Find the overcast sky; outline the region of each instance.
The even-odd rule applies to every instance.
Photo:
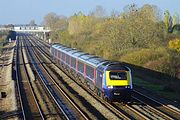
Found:
[[[180,15],[180,0],[1,0],[0,3],[0,24],[24,24],[28,23],[33,19],[35,20],[37,24],[39,24],[43,21],[43,17],[48,13],[50,12],[54,12],[59,15],[71,16],[72,15],[77,12],[81,11],[86,14],[87,14],[94,9],[98,5],[99,5],[106,9],[106,12],[109,13],[113,10],[116,10],[122,12],[124,7],[129,4],[135,3],[139,6],[137,7],[141,7],[145,4],[149,4],[158,6],[162,11],[169,10],[172,15],[176,12]]]

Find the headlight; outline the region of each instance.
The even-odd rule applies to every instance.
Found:
[[[108,86],[109,89],[112,89],[114,87],[112,86]]]
[[[129,84],[128,86],[124,87],[126,88],[130,88]]]

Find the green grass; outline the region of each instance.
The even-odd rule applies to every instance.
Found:
[[[177,96],[179,95],[172,93],[174,92],[170,92],[158,91],[158,94],[164,97],[165,98],[167,98],[173,101],[176,100],[180,101],[180,96]]]
[[[163,85],[154,84],[141,79],[136,77],[134,77],[133,81],[134,85],[140,86],[143,87],[148,90],[157,91],[161,91],[165,88],[164,87]]]
[[[179,100],[180,102],[180,96],[177,94],[173,92],[168,92],[165,88],[166,85],[165,84],[161,85],[163,84],[154,84],[150,82],[148,82],[144,80],[137,77],[134,77],[133,82],[134,85],[142,87],[147,90],[149,90],[156,94],[157,94],[165,98],[173,100]]]

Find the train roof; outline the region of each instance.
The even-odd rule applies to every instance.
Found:
[[[67,47],[63,45],[59,44],[53,44],[52,47],[58,50],[60,50],[69,55],[75,58],[77,58],[82,61],[87,63],[92,66],[97,67],[104,64],[104,63],[108,63],[108,60],[105,60],[97,56],[88,54],[88,53],[83,52],[74,48]]]

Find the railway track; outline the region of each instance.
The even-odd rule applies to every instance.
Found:
[[[38,75],[38,72],[36,72],[36,68],[35,68],[34,64],[38,64],[38,62],[37,61],[33,61],[31,57],[32,57],[28,51],[29,50],[26,50],[26,54],[29,55],[26,57],[28,57],[32,64],[31,63],[31,67],[33,70],[33,74],[35,75],[35,79],[33,83],[34,83],[33,86],[36,92],[37,96],[40,101],[41,104],[40,104],[43,109],[45,118],[48,119],[66,119],[65,117],[59,109],[57,105],[47,87],[44,83],[43,81],[43,77],[42,79],[41,76]],[[27,49],[29,48],[27,47],[32,47],[26,44]]]
[[[109,109],[110,109],[111,113],[112,112],[120,118],[122,119],[122,118],[126,119],[130,120],[128,119],[132,119],[128,117],[121,112],[114,108],[113,106],[101,99],[99,99],[99,96],[98,98],[95,94],[93,97],[95,97],[96,101],[97,99],[98,101]],[[39,45],[35,45],[36,47],[34,48],[39,48],[37,46]],[[90,92],[90,90],[87,91]],[[42,51],[41,50],[41,52],[42,52]],[[39,54],[40,54],[40,53],[39,52]],[[45,55],[46,55],[46,54],[45,53]],[[42,58],[42,57],[41,56],[41,58]],[[66,76],[67,78],[67,75]],[[82,86],[81,85],[81,87],[82,87]]]
[[[119,111],[123,112],[122,111],[122,109],[127,109],[124,111],[128,112],[127,111],[131,113],[129,114],[137,114],[132,117],[129,116],[129,118],[126,116],[128,116],[127,113],[123,113],[123,114],[127,114],[122,118],[130,119],[134,118],[137,119],[179,119],[179,111],[177,111],[169,107],[162,104],[156,103],[156,106],[161,106],[161,109],[158,108],[158,110],[153,104],[153,108],[151,104],[148,104],[151,102],[147,102],[146,104],[145,100],[140,101],[142,100],[136,98],[132,98],[134,99],[134,101],[138,102],[138,104],[140,103],[140,105],[125,105],[124,107],[124,105],[116,104],[115,106],[117,107],[116,112]],[[47,58],[51,58],[50,57],[47,51],[45,51],[41,48],[38,49],[41,51]],[[39,42],[40,46],[42,46],[42,43]],[[164,107],[162,111],[162,106]],[[38,48],[38,45],[36,45],[37,47]],[[120,106],[122,107],[119,107]]]
[[[36,97],[33,90],[32,86],[30,82],[30,78],[28,74],[27,69],[25,65],[24,59],[23,46],[23,45],[20,39],[19,41],[18,39],[17,44],[16,62],[16,74],[18,90],[20,101],[22,114],[21,118],[26,119],[32,119],[36,118],[37,119],[44,119],[44,118],[43,114]]]
[[[159,110],[159,114],[162,114],[162,116],[166,117],[165,116],[169,116],[169,118],[167,117],[166,118],[166,119],[170,119],[170,118],[172,119],[180,119],[180,111],[179,111],[168,106],[163,104],[162,103],[147,96],[135,90],[133,92],[134,98],[135,100],[152,107],[156,109],[154,110],[157,114]]]
[[[113,106],[107,102],[106,102],[100,98],[88,89],[87,88],[83,88],[87,90],[85,91],[88,91],[91,95],[92,93],[93,98],[94,96],[96,100],[97,98],[98,100],[99,101],[105,106],[113,112],[117,114],[115,115],[117,115],[124,119],[131,119],[135,118],[139,119],[137,118],[141,119],[144,118],[142,119],[146,119],[148,118],[143,115],[139,113],[134,109],[130,107],[126,107],[126,109],[130,109],[128,110],[132,112],[130,113],[132,114],[127,114],[124,110],[124,108],[119,109],[121,108],[116,109],[114,106]],[[46,53],[46,57],[50,58],[47,54],[46,52],[45,54],[45,52],[41,50],[41,53],[42,51],[45,55]],[[133,114],[134,114],[133,117],[130,115]],[[79,85],[82,87],[85,87],[81,85]],[[38,46],[37,44],[36,46]],[[133,113],[134,112],[136,113]]]
[[[57,86],[55,82],[53,82],[53,78],[52,77],[48,72],[43,65],[44,64],[38,64],[38,66],[36,66],[36,69],[38,69],[38,74],[40,74],[40,75],[43,80],[42,80],[44,84],[48,90],[52,97],[56,103],[58,107],[61,111],[62,112],[64,117],[66,118],[64,119],[86,119],[86,120],[88,119],[85,114],[81,111],[81,109],[76,106],[76,105],[66,94],[61,88]],[[28,49],[29,53],[34,54],[33,57],[34,61],[41,63],[43,63],[38,57],[38,55],[32,50],[34,49]],[[67,100],[70,104],[67,105]],[[67,108],[70,106],[71,106],[71,109]],[[72,111],[73,109],[73,113]]]
[[[153,107],[149,105],[138,99],[133,97],[134,101],[136,101],[137,104],[136,105],[132,105],[132,107],[133,107],[146,116],[150,119],[164,119],[173,120],[175,119],[165,114]]]

